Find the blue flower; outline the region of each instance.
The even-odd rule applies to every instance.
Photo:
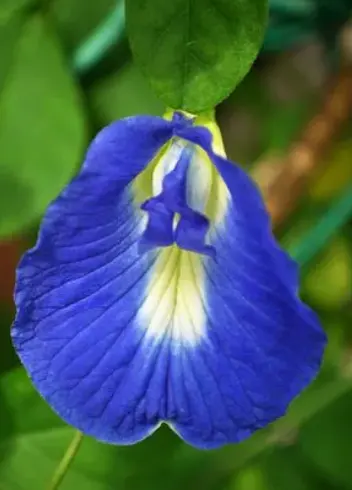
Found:
[[[188,443],[200,448],[211,448],[240,441],[285,413],[290,402],[315,376],[320,365],[326,339],[315,315],[298,297],[298,276],[296,266],[277,244],[270,230],[270,222],[259,192],[244,171],[226,159],[217,127],[213,121],[175,113],[172,120],[145,116],[132,117],[114,123],[100,132],[91,145],[80,173],[51,205],[46,213],[35,248],[26,253],[19,266],[16,293],[17,315],[12,332],[15,347],[35,386],[57,413],[70,424],[102,441],[119,444],[135,443],[150,435],[164,422]]]

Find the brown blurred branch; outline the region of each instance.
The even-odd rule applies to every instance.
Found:
[[[300,197],[304,192],[308,179],[312,172],[322,164],[322,158],[341,129],[344,123],[347,122],[352,113],[352,79],[351,44],[346,42],[346,35],[341,42],[344,55],[344,62],[340,72],[330,85],[319,113],[313,118],[304,130],[300,138],[291,148],[282,162],[263,161],[258,165],[254,176],[259,183],[264,194],[269,211],[272,217],[273,226],[276,227],[283,223],[296,206]],[[346,28],[346,33],[351,37],[351,31]]]

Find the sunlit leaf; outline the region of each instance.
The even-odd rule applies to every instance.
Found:
[[[337,238],[330,244],[325,249],[321,254],[318,260],[312,265],[302,281],[302,288],[306,298],[311,304],[324,309],[334,309],[339,310],[350,301],[352,290],[352,252],[348,242],[342,236]]]
[[[259,464],[253,464],[247,466],[236,474],[228,486],[228,490],[246,490],[250,489],[261,490],[268,490],[268,487],[266,483],[262,469]]]

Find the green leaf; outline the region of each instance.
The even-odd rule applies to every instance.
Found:
[[[133,63],[129,62],[111,76],[99,81],[90,89],[89,96],[94,113],[101,125],[108,124],[114,120],[129,116],[146,113],[144,114],[161,115],[164,109],[163,104],[159,101],[138,69]]]
[[[22,10],[34,4],[36,0],[1,0],[0,5],[0,25],[6,23],[12,17],[17,14]]]
[[[315,417],[306,425],[300,436],[300,446],[303,454],[315,464],[322,475],[328,476],[331,480],[348,488],[351,488],[352,477],[351,454],[352,424],[351,426],[352,400],[352,393],[351,391],[343,397],[339,399],[333,404]]]
[[[243,469],[235,473],[227,490],[312,490],[317,487],[321,490],[329,489],[320,481],[319,477],[309,463],[302,455],[298,447],[294,444],[295,432],[293,432],[281,446],[274,445],[268,449],[250,465],[246,465]]]
[[[9,71],[15,50],[16,44],[18,40],[20,33],[23,19],[23,15],[21,11],[22,2],[16,2],[10,3],[4,2],[0,4],[0,93],[2,89]]]
[[[315,489],[324,490],[332,489],[324,480],[316,469],[302,454],[299,447],[293,443],[296,433],[291,434],[292,440],[286,442],[290,445],[274,448],[266,454],[262,460],[262,466],[267,490],[311,490]],[[334,490],[337,490],[335,486]]]
[[[263,39],[267,15],[267,0],[176,0],[172,1],[158,0],[126,0],[126,17],[131,47],[137,61],[150,81],[154,89],[165,104],[175,109],[182,109],[196,113],[212,108],[229,95],[249,70],[257,54]]]
[[[86,138],[85,133],[85,121],[78,90],[65,62],[56,39],[50,31],[40,15],[28,18],[23,28],[5,85],[0,95],[0,232],[0,236],[14,234],[28,226],[43,213],[50,201],[55,198],[73,174],[80,160]]]

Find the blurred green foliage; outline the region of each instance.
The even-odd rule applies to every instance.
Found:
[[[15,261],[19,259],[22,249],[33,244],[38,222],[45,208],[77,170],[89,139],[100,127],[118,118],[139,113],[162,114],[163,107],[133,62],[124,41],[117,47],[104,53],[91,72],[82,77],[73,70],[71,61],[81,45],[111,13],[116,5],[116,0],[0,0],[0,235],[8,243],[0,245],[0,490],[39,490],[46,487],[73,435],[73,429],[65,425],[51,410],[35,391],[18,363],[10,344],[9,327],[13,312],[11,297]],[[81,488],[87,490],[168,490],[201,488],[207,490],[352,490],[352,467],[350,460],[352,397],[352,228],[349,222],[302,271],[302,295],[319,313],[329,338],[323,369],[317,380],[293,405],[287,416],[242,444],[204,453],[187,446],[165,427],[140,445],[121,448],[103,445],[87,437],[61,486],[63,490]],[[249,166],[265,156],[281,157],[319,104],[326,77],[335,69],[328,52],[342,23],[347,19],[351,8],[350,0],[272,0],[270,29],[267,34],[265,50],[256,65],[236,91],[218,110],[229,156]],[[351,182],[352,135],[349,128],[326,157],[322,172],[313,176],[306,197],[279,235],[284,246],[291,249],[329,208]],[[268,56],[267,50],[285,53]],[[319,50],[305,49],[318,43]]]
[[[21,230],[39,216],[52,199],[68,181],[77,167],[86,141],[85,132],[85,121],[79,91],[67,69],[57,38],[52,32],[42,16],[36,14],[27,18],[22,24],[10,65],[0,96],[1,127],[0,134],[0,209],[8,209],[0,218],[0,235],[9,235]]]
[[[48,9],[55,24],[55,28],[61,40],[64,47],[68,52],[72,52],[80,46],[97,26],[107,17],[114,8],[116,4],[116,0],[101,0],[98,2],[89,2],[66,0],[57,0],[48,3]]]
[[[323,38],[329,49],[333,49],[336,41],[336,37],[340,29],[352,11],[352,4],[351,0],[340,0],[336,1],[326,0],[271,0],[271,27],[268,32],[265,44],[266,49],[276,51],[289,48],[293,45],[311,39],[318,37]]]

